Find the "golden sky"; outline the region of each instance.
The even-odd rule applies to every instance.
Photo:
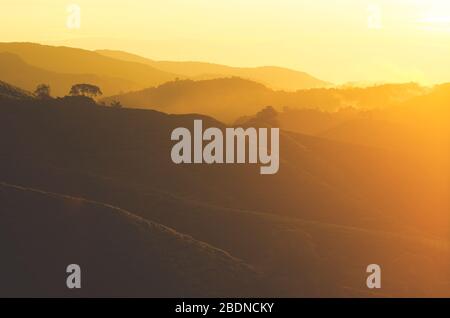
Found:
[[[121,49],[153,59],[205,61],[240,66],[278,65],[308,72],[324,80],[340,83],[351,81],[419,81],[430,83],[450,81],[450,0],[235,0],[76,0],[72,1],[54,0],[1,0],[0,18],[1,26],[0,41],[25,41],[74,46],[90,49]],[[70,3],[80,7],[80,28],[67,22],[74,12],[70,10]]]

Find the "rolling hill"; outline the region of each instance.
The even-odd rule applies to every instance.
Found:
[[[97,52],[103,55],[122,60],[136,62],[148,65],[167,72],[179,74],[189,78],[198,80],[205,79],[211,79],[227,77],[238,77],[261,83],[273,89],[278,90],[295,91],[301,89],[306,89],[332,86],[332,84],[318,79],[306,73],[285,68],[269,66],[249,68],[239,67],[234,67],[218,64],[199,62],[156,61],[122,51],[104,50],[98,50]]]
[[[24,88],[33,92],[37,85],[42,83],[49,84],[51,88],[51,94],[54,96],[63,96],[68,94],[72,85],[78,83],[88,83],[99,86],[104,94],[108,95],[123,91],[127,91],[139,88],[140,86],[133,82],[116,78],[86,74],[65,74],[48,71],[31,65],[26,63],[17,55],[9,53],[0,53],[0,76],[2,80]]]
[[[207,274],[216,275],[216,269],[245,294],[279,296],[449,296],[450,290],[448,220],[448,188],[439,182],[447,176],[439,166],[424,166],[413,156],[405,158],[403,154],[283,131],[280,137],[280,173],[270,176],[260,176],[255,165],[174,165],[170,158],[170,132],[177,127],[190,127],[194,119],[202,118],[205,126],[226,127],[212,118],[201,115],[172,115],[150,110],[108,108],[89,103],[85,105],[70,104],[68,98],[48,101],[11,99],[0,102],[0,173],[4,194],[0,203],[0,216],[6,220],[0,232],[2,249],[13,255],[13,251],[41,251],[40,243],[49,241],[37,229],[46,228],[52,238],[58,238],[76,252],[79,260],[92,259],[89,265],[96,271],[104,262],[95,263],[92,254],[122,266],[127,273],[118,284],[137,286],[136,293],[159,295],[175,291],[179,295],[231,294],[235,292],[226,282],[216,281]],[[198,277],[209,290],[187,287],[193,282],[183,278],[180,289],[143,290],[152,276],[143,267],[152,269],[171,286],[172,277]],[[377,261],[385,268],[382,291],[371,293],[365,287],[366,265]],[[178,233],[163,239],[160,230],[147,230],[131,225],[129,219],[161,229],[171,228]],[[12,258],[6,265],[20,273],[25,265]],[[109,295],[102,287],[106,283],[95,281],[96,289],[90,295]],[[48,250],[61,254],[61,262],[66,262],[65,253],[58,250],[53,239]],[[192,249],[185,247],[180,232],[191,236]],[[42,269],[46,278],[55,279],[53,274]],[[119,255],[126,255],[130,265],[120,260]],[[26,223],[23,231],[15,232],[19,224]],[[204,254],[195,247],[206,243]],[[152,244],[159,241],[165,252]],[[44,211],[41,221],[35,211]],[[149,264],[146,255],[157,260]],[[26,271],[29,282],[35,276]],[[132,265],[136,275],[127,271]],[[116,276],[116,268],[112,267],[112,275]],[[243,281],[241,274],[251,278]],[[139,284],[137,274],[144,279]]]
[[[15,99],[24,100],[31,99],[34,97],[33,96],[30,92],[26,91],[25,90],[2,81],[0,81],[0,98],[7,99]]]
[[[417,148],[417,156],[421,151],[423,155],[435,149],[446,150],[449,142],[450,110],[447,103],[450,98],[450,84],[436,85],[425,93],[418,96],[413,96],[388,108],[369,111],[362,116],[355,116],[339,123],[316,134],[331,139],[363,145],[367,145],[379,147],[388,147],[392,149],[407,148],[412,149]]]
[[[20,84],[26,87],[31,82],[39,82],[50,78],[56,89],[57,95],[61,95],[59,86],[67,86],[66,82],[70,80],[70,76],[75,77],[74,81],[83,81],[98,83],[104,86],[107,96],[130,90],[136,90],[159,85],[177,78],[184,79],[210,79],[233,76],[256,81],[276,89],[293,90],[329,86],[329,84],[304,73],[277,67],[237,68],[214,64],[195,62],[157,62],[136,56],[128,53],[104,50],[98,51],[92,51],[74,48],[50,46],[33,43],[0,43],[0,53],[7,53],[14,54],[30,67],[34,67],[38,69],[30,68],[29,73],[21,73],[22,77]],[[4,81],[14,82],[20,74],[14,74],[16,78],[10,75],[2,77]],[[83,76],[76,79],[76,75]],[[26,71],[23,66],[21,71]]]
[[[184,297],[196,295],[200,297],[220,297],[242,295],[255,295],[259,286],[258,275],[249,266],[226,253],[203,242],[198,241],[164,226],[139,217],[129,212],[113,206],[80,198],[61,195],[23,187],[0,183],[1,208],[0,213],[0,246],[3,251],[0,294],[3,297]],[[68,290],[65,285],[66,278],[65,267],[75,262],[82,267],[82,288],[78,290]]]
[[[169,113],[179,114],[188,113],[200,113],[215,117],[223,121],[231,121],[236,118],[247,112],[254,112],[260,108],[261,104],[272,101],[274,96],[273,91],[258,83],[238,78],[224,78],[218,79],[197,81],[189,80],[182,80],[165,83],[159,86],[104,98],[101,100],[108,104],[113,101],[120,101],[125,107],[138,108],[153,109]]]
[[[59,47],[43,45],[32,43],[0,43],[0,52],[6,52],[14,54],[18,56],[26,63],[44,70],[56,73],[86,75],[111,78],[127,83],[133,83],[140,88],[155,86],[174,79],[181,76],[159,70],[147,65],[110,58],[92,51],[85,50],[67,47]],[[119,93],[122,87],[118,87],[114,93]],[[43,81],[39,78],[35,78],[36,81]]]
[[[175,114],[190,113],[199,113],[208,115],[230,124],[243,116],[254,114],[264,107],[269,105],[280,111],[285,108],[294,110],[311,109],[329,112],[335,112],[341,109],[353,108],[358,111],[365,110],[388,108],[414,97],[424,94],[426,90],[414,83],[406,84],[393,84],[362,88],[324,88],[301,90],[294,92],[275,91],[259,83],[237,77],[206,80],[179,80],[165,83],[158,86],[108,97],[102,99],[107,103],[114,101],[120,101],[125,107],[152,109]],[[302,133],[306,131],[301,129],[297,131]],[[288,116],[295,115],[292,111]]]

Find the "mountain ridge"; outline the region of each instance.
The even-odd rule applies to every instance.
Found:
[[[61,97],[68,94],[72,85],[79,83],[89,83],[100,87],[105,95],[108,95],[118,91],[127,91],[139,88],[140,86],[133,82],[122,79],[92,74],[76,74],[60,73],[46,70],[27,63],[18,55],[7,52],[0,52],[0,73],[1,79],[10,83],[24,88],[33,92],[37,85],[42,83],[50,85],[52,95]]]
[[[273,89],[280,90],[295,91],[301,89],[319,88],[332,86],[332,84],[318,79],[307,73],[283,67],[273,66],[247,67],[236,67],[220,64],[206,62],[186,61],[158,61],[150,59],[134,54],[123,51],[109,50],[95,50],[100,54],[111,57],[128,61],[132,61],[141,63],[170,72],[175,72],[195,80],[210,79],[225,77],[239,77],[263,84]]]
[[[176,74],[171,74],[140,63],[130,62],[119,60],[99,54],[93,51],[63,46],[53,46],[27,42],[0,42],[0,52],[8,52],[18,56],[27,63],[31,65],[51,72],[71,74],[94,74],[98,76],[103,76],[111,78],[119,78],[123,80],[138,84],[140,88],[158,85],[181,76]]]

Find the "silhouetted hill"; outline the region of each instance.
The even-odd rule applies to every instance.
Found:
[[[380,111],[359,111],[353,108],[347,108],[332,112],[315,109],[298,109],[284,108],[282,111],[276,112],[272,120],[277,123],[277,126],[290,131],[348,143],[374,147],[389,148],[391,149],[403,144],[408,140],[414,139],[416,134],[404,124],[379,118]],[[265,122],[258,113],[252,116],[243,116],[236,121],[234,125],[255,126],[263,126]]]
[[[42,83],[49,84],[51,88],[51,94],[54,96],[63,96],[68,94],[72,85],[78,83],[89,83],[100,87],[105,95],[113,94],[122,91],[127,91],[140,88],[135,82],[124,80],[117,78],[113,78],[88,74],[63,74],[49,71],[27,64],[18,56],[13,53],[0,53],[0,78],[5,81],[24,88],[33,92],[37,85]]]
[[[233,122],[244,115],[250,115],[256,113],[265,105],[270,105],[279,110],[284,108],[299,109],[315,109],[329,112],[351,107],[360,110],[379,108],[389,108],[411,98],[425,93],[425,89],[415,84],[395,84],[364,88],[322,89],[311,89],[292,92],[274,91],[258,83],[236,77],[195,81],[189,80],[182,80],[171,82],[155,87],[105,98],[106,103],[117,100],[127,107],[156,109],[162,111],[172,113],[203,113],[227,122]]]
[[[24,90],[18,87],[12,85],[8,83],[1,81],[0,82],[0,98],[17,99],[25,100],[28,99],[32,99],[33,97],[31,93]]]
[[[442,182],[447,175],[441,167],[425,166],[413,155],[405,158],[404,154],[354,145],[283,131],[280,138],[281,163],[279,174],[261,177],[257,165],[174,165],[170,158],[170,132],[177,127],[192,127],[193,119],[202,118],[205,126],[225,127],[219,122],[203,115],[169,115],[155,111],[131,109],[116,109],[91,105],[84,107],[60,99],[49,101],[30,101],[10,100],[0,102],[0,175],[3,182],[105,203],[129,211],[145,220],[159,223],[227,252],[249,264],[261,275],[271,296],[417,295],[449,295],[448,232],[448,190]],[[0,212],[12,222],[7,211],[23,211],[21,215],[43,210],[49,215],[57,211],[70,215],[71,205],[42,205],[26,196],[14,201],[0,200]],[[365,267],[375,259],[390,269],[384,274],[382,291],[374,294],[367,293],[365,286]],[[88,233],[94,243],[91,252],[103,249],[94,233],[105,233],[106,228],[90,225]],[[119,236],[129,237],[128,230],[110,224],[108,208],[100,219]],[[130,250],[132,264],[142,249]],[[250,287],[257,285],[258,295],[266,290],[256,283],[250,282]],[[167,277],[168,269],[161,269],[161,277]],[[135,283],[133,273],[124,276],[124,285],[128,276]],[[22,201],[23,209],[13,208]],[[186,274],[193,269],[187,263]],[[116,223],[127,223],[126,217]],[[6,197],[16,197],[8,191]],[[199,258],[207,264],[209,258]],[[80,219],[84,221],[82,208]],[[25,234],[23,240],[31,240]]]
[[[422,122],[425,127],[428,123],[428,128],[432,129],[438,125],[439,127],[446,126],[450,119],[450,108],[448,102],[450,98],[450,83],[435,85],[431,90],[424,94],[409,99],[390,109],[386,109],[383,115],[395,121],[403,121],[416,123],[417,122]]]
[[[186,77],[199,80],[220,78],[227,77],[239,77],[264,84],[274,89],[293,91],[301,89],[306,89],[331,86],[331,84],[316,78],[306,73],[292,70],[285,68],[269,66],[249,68],[237,67],[232,67],[218,64],[199,62],[185,62],[163,61],[156,61],[125,52],[121,51],[105,50],[97,50],[100,54],[118,59],[146,64],[164,71],[171,73],[180,74]]]
[[[394,104],[389,107],[365,112],[336,123],[333,127],[329,127],[318,133],[321,137],[363,145],[369,145],[379,147],[388,147],[392,149],[418,148],[418,152],[428,153],[431,147],[445,149],[448,141],[450,119],[450,110],[448,103],[450,96],[450,85],[443,84],[434,87],[425,93]],[[338,118],[340,113],[329,113],[330,117]]]
[[[17,55],[26,63],[44,70],[56,73],[85,75],[87,74],[93,74],[89,76],[106,77],[113,85],[113,81],[117,81],[122,84],[114,89],[113,93],[118,93],[123,89],[129,87],[130,83],[136,88],[142,88],[161,84],[167,81],[172,80],[180,76],[165,72],[143,64],[114,59],[91,51],[67,47],[59,47],[43,45],[32,43],[0,43],[0,52],[8,52]],[[42,78],[35,78],[36,81],[42,81]]]
[[[318,109],[304,108],[306,109],[285,107],[281,111],[277,111],[274,119],[282,129],[308,135],[318,135],[323,132],[339,125],[352,119],[365,116],[366,112],[358,110],[354,108],[343,108],[333,112],[325,111]],[[260,124],[260,120],[256,114],[239,118],[235,123],[235,125],[243,125]]]
[[[101,99],[107,103],[116,100],[120,101],[124,106],[135,108],[148,108],[176,114],[189,113],[203,113],[224,120],[229,120],[241,115],[243,111],[257,111],[260,107],[260,103],[266,100],[271,99],[273,92],[261,84],[239,78],[225,78],[221,79],[207,80],[202,81],[182,80],[169,82],[159,86],[135,92],[131,92]]]
[[[410,128],[400,123],[393,122],[385,119],[379,119],[369,116],[358,116],[353,119],[343,122],[329,129],[326,129],[316,135],[333,140],[337,140],[356,144],[395,149],[405,146],[405,142],[408,142],[408,146],[411,147],[414,142],[414,136],[418,135]]]
[[[0,245],[2,252],[2,263],[0,296],[6,297],[107,297],[213,297],[257,295],[262,290],[258,290],[258,276],[249,266],[226,253],[203,242],[197,241],[160,224],[146,220],[119,208],[98,202],[0,183],[1,212],[0,233]],[[75,263],[81,266],[82,290],[70,290],[66,288],[66,266]]]

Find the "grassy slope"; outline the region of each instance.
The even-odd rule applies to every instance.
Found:
[[[171,127],[188,126],[192,121],[193,116],[169,116],[158,112],[96,108],[86,109],[56,108],[43,105],[3,105],[0,110],[7,121],[2,121],[2,179],[9,182],[101,201],[133,211],[148,220],[154,220],[228,252],[251,264],[270,281],[272,295],[365,295],[365,266],[375,260],[387,268],[383,292],[389,295],[448,295],[449,287],[448,259],[448,241],[432,238],[415,229],[408,230],[404,223],[411,215],[395,209],[387,213],[380,208],[378,200],[355,187],[372,189],[380,166],[388,170],[392,183],[396,177],[376,151],[373,155],[367,149],[291,134],[283,136],[284,152],[280,174],[274,178],[260,179],[255,168],[245,167],[176,167],[170,165],[168,137]],[[352,162],[365,161],[364,179],[352,170]],[[395,189],[399,185],[380,183],[384,186],[378,190],[382,196],[390,185]],[[362,184],[361,179],[374,183],[369,186]],[[220,125],[210,119],[204,118],[209,124]],[[374,175],[368,174],[372,165]]]
[[[258,276],[249,266],[226,253],[205,243],[200,242],[157,223],[146,220],[120,208],[98,202],[1,183],[0,188],[1,207],[0,244],[2,251],[2,263],[0,295],[7,296],[78,296],[122,296],[154,297],[221,296],[254,295],[263,290],[259,288]],[[82,267],[82,290],[71,291],[65,288],[65,267],[74,262]]]

